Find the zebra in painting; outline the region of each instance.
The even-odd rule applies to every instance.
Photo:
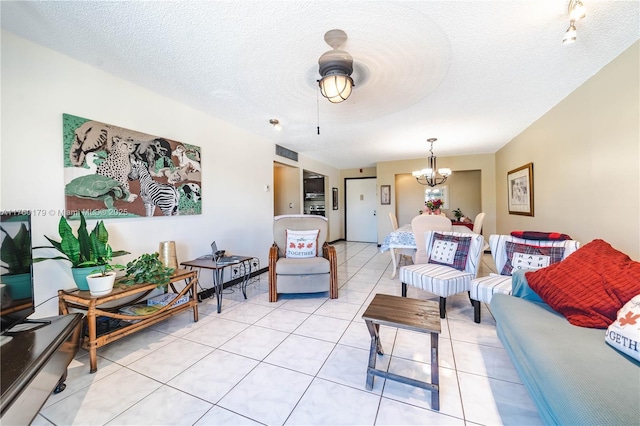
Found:
[[[179,194],[177,190],[174,186],[157,182],[153,180],[145,163],[141,161],[137,160],[132,162],[131,172],[128,177],[132,180],[139,180],[140,184],[140,195],[144,203],[146,216],[151,218],[154,214],[157,205],[165,216],[178,215],[179,199]]]

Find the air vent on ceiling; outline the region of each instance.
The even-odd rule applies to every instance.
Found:
[[[278,155],[292,160],[297,162],[298,160],[298,153],[290,150],[281,146],[276,144],[276,155]]]

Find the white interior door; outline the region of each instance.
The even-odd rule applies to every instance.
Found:
[[[346,237],[347,241],[370,242],[377,242],[377,222],[376,211],[377,207],[376,188],[377,178],[368,178],[364,179],[346,179]]]

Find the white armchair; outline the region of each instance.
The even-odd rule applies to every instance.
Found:
[[[328,229],[327,219],[321,216],[309,215],[286,215],[275,217],[273,226],[274,242],[269,251],[269,302],[276,302],[280,293],[302,293],[329,292],[329,297],[333,299],[338,297],[337,260],[335,248],[327,243]],[[300,234],[316,232],[307,242],[309,247],[314,246],[313,242],[308,242],[315,239],[314,254],[305,254],[308,249],[305,242],[300,249],[295,248],[296,244],[288,234],[298,234],[298,238],[305,238]],[[302,255],[295,254],[297,249]]]
[[[477,324],[481,322],[481,302],[486,303],[490,303],[494,294],[498,293],[511,295],[512,289],[512,279],[511,275],[502,275],[502,272],[508,260],[508,256],[506,246],[507,242],[531,246],[544,247],[558,247],[565,248],[560,260],[565,258],[579,248],[580,242],[573,240],[535,240],[523,239],[508,235],[491,235],[489,239],[489,244],[498,274],[492,274],[488,276],[477,278],[471,282],[470,295],[474,309],[474,320]]]
[[[402,284],[402,296],[406,297],[408,285],[417,287],[440,296],[440,318],[446,318],[446,298],[455,294],[469,291],[471,280],[476,277],[479,268],[484,240],[481,235],[455,232],[426,231],[425,236],[425,245],[426,253],[425,262],[401,267],[400,272],[400,280]],[[440,243],[444,240],[439,235],[443,235],[449,244],[446,250],[453,250],[450,257],[446,259],[439,255],[444,246]],[[462,257],[460,253],[464,245],[468,246],[466,261],[461,264]],[[451,259],[459,269],[442,263],[451,264]],[[426,263],[430,261],[441,261],[441,264],[435,263]]]

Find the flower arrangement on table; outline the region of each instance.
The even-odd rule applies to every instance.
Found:
[[[438,210],[442,207],[443,203],[444,202],[440,199],[431,199],[425,202],[425,204],[427,208],[433,212],[434,211]]]

